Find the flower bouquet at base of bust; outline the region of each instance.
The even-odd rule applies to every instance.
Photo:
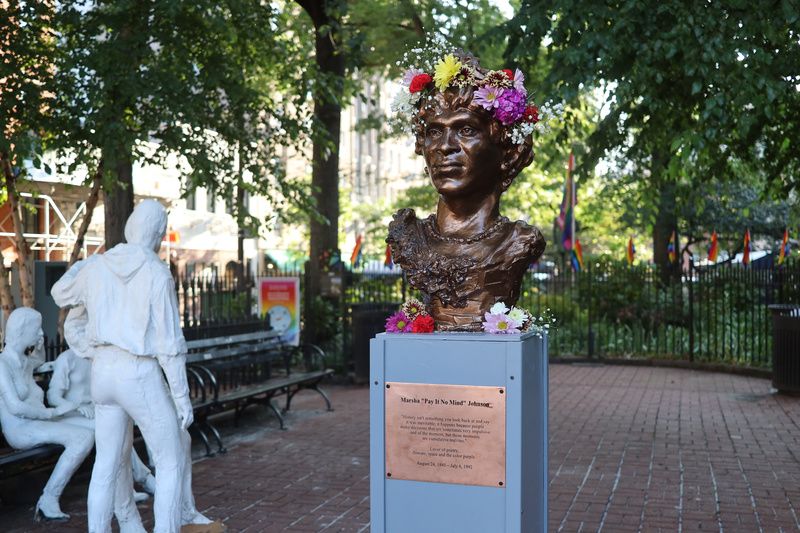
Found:
[[[527,310],[512,306],[510,310],[503,302],[497,302],[486,312],[482,323],[484,331],[488,333],[499,334],[518,334],[528,332],[532,332],[540,338],[551,329],[551,326],[555,323],[555,319],[550,314],[550,310],[546,309],[543,316],[533,317]]]
[[[427,312],[423,304],[418,300],[413,298],[408,300],[401,306],[400,310],[387,318],[385,329],[386,333],[432,333],[434,330],[434,320]]]

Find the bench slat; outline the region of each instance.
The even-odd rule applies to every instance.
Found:
[[[269,339],[280,337],[280,332],[273,330],[227,336],[193,340],[186,343],[189,350],[198,350],[211,347],[222,346],[231,344]]]

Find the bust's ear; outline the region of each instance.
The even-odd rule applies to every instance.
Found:
[[[502,191],[508,189],[516,176],[533,161],[534,156],[532,148],[532,137],[530,136],[521,144],[514,144],[509,142],[505,148],[504,159],[501,165],[502,179]]]

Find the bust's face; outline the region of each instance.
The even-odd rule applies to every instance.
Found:
[[[500,167],[504,156],[501,146],[491,139],[491,118],[477,114],[467,109],[452,109],[444,108],[440,113],[428,119],[424,132],[423,154],[434,186],[442,196],[455,198],[469,196],[482,197],[490,194],[499,187],[502,179]]]

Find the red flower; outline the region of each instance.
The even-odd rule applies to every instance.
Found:
[[[514,74],[511,69],[502,69],[502,72],[505,73],[509,80],[514,80]]]
[[[426,88],[426,86],[432,82],[432,78],[429,74],[423,73],[415,76],[412,80],[409,87],[409,92],[413,94],[414,93],[419,92]]]
[[[540,120],[538,108],[534,105],[527,107],[523,115],[523,120],[529,122],[536,123]]]
[[[418,315],[413,321],[411,325],[412,333],[429,333],[433,332],[434,328],[434,322],[433,318],[429,315]]]

